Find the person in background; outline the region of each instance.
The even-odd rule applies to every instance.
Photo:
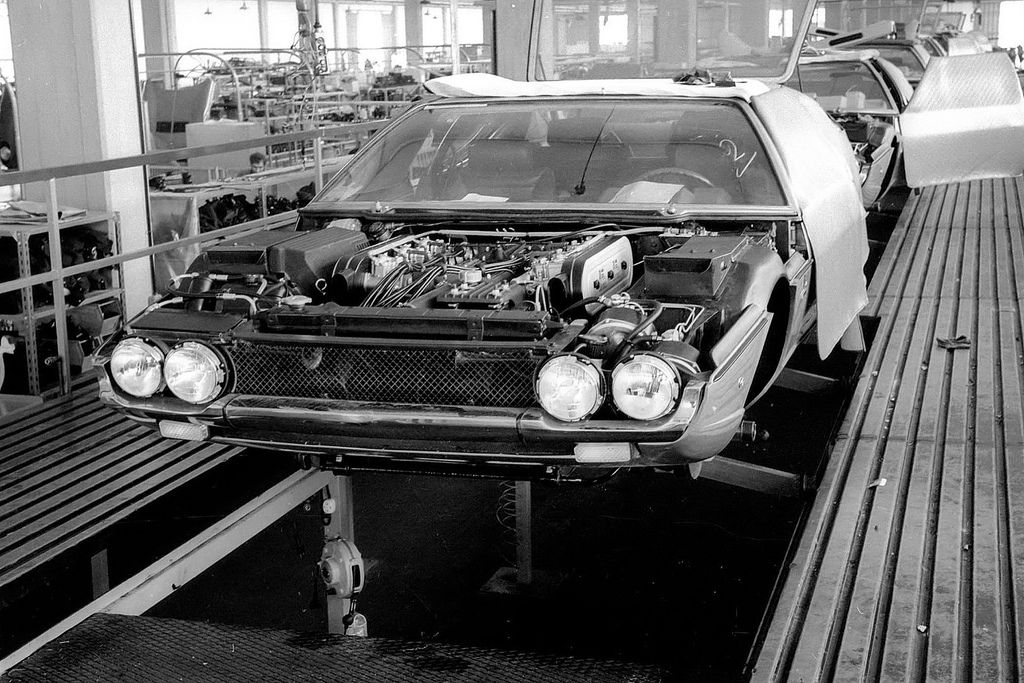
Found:
[[[250,174],[257,173],[264,171],[266,167],[266,156],[262,152],[256,151],[249,155],[249,165],[250,163],[249,172]]]

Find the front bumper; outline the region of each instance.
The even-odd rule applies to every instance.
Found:
[[[546,465],[653,466],[679,465],[703,460],[719,452],[731,438],[744,413],[741,406],[732,411],[720,410],[703,401],[691,421],[685,422],[671,416],[649,422],[629,420],[589,420],[576,423],[559,422],[538,408],[499,408],[408,405],[337,400],[245,395],[229,395],[205,406],[192,406],[169,398],[128,399],[112,389],[105,377],[99,394],[105,403],[133,418],[155,426],[162,421],[203,425],[205,437],[212,441],[299,453],[411,460]]]

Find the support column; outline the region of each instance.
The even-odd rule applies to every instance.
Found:
[[[600,50],[601,4],[595,0],[591,0],[588,5],[587,18],[587,29],[589,52],[591,56],[598,55]]]
[[[391,45],[384,45],[389,48],[400,44],[397,34],[397,28],[394,11],[390,12],[381,12],[381,19],[383,31],[385,38]],[[384,70],[390,71],[392,66],[395,61],[396,56],[394,51],[386,51]],[[403,56],[398,56],[398,60],[404,64],[405,60]]]
[[[495,11],[495,4],[492,2],[481,2],[482,39],[483,47],[479,57],[489,56],[491,59],[491,68],[487,71],[490,73],[495,73],[495,61],[496,57],[494,49]]]
[[[458,34],[458,18],[459,0],[449,0],[449,30],[448,41],[450,45],[452,68],[453,75],[458,75],[461,71],[461,59],[460,46]]]
[[[358,23],[359,15],[359,10],[346,10],[345,15],[346,39],[346,47],[355,48],[359,47]],[[359,68],[362,69],[362,60],[360,60]]]
[[[422,11],[422,6],[419,0],[404,0],[404,8],[405,24],[404,28],[405,36],[405,44],[414,48],[423,44]],[[412,65],[420,63],[418,48],[416,52],[411,51],[407,51],[405,57],[407,64]]]
[[[278,47],[270,45],[269,35],[268,0],[258,0],[257,7],[258,15],[259,37],[259,47],[263,49]],[[266,61],[266,55],[263,60]]]
[[[680,66],[686,63],[688,47],[687,43],[679,34],[680,28],[686,21],[689,15],[685,8],[680,8],[678,4],[671,0],[659,0],[656,32],[654,61],[674,66]]]
[[[496,0],[496,25],[501,27],[501,33],[495,37],[497,43],[496,47],[497,75],[516,80],[526,80],[528,75],[530,36],[532,32],[533,4],[522,0]],[[547,37],[541,34],[538,49],[538,56],[548,71],[547,77],[551,78],[554,68],[552,53],[551,26],[554,17],[549,16],[546,25],[549,29]]]
[[[346,25],[346,14],[344,8],[338,4],[332,4],[333,18],[334,44],[334,48],[350,47],[347,42]],[[346,55],[349,53],[337,52],[337,54],[335,66],[344,70],[349,60]]]
[[[767,0],[745,4],[741,7],[726,5],[729,10],[729,30],[753,48],[758,49],[766,47],[769,43],[768,32],[768,4]],[[794,23],[800,19],[794,16]]]
[[[140,154],[142,150],[142,129],[129,3],[104,0],[49,0],[44,3],[9,3],[14,58],[18,76],[19,118],[22,145],[19,153],[22,170],[28,170]],[[99,211],[118,211],[121,216],[123,251],[139,249],[149,245],[145,170],[139,167],[59,181],[58,188],[59,203]],[[141,259],[124,265],[128,316],[140,312],[152,290],[149,259]],[[26,185],[26,197],[39,201],[46,201],[46,183]]]
[[[142,13],[134,20],[142,22],[143,29],[144,45],[135,45],[138,52],[156,53],[169,53],[175,51],[175,34],[174,11],[168,0],[141,0]],[[162,80],[166,89],[174,88],[173,66],[174,60],[169,57],[147,58],[145,65],[148,80]]]
[[[633,61],[639,64],[641,62],[640,47],[640,28],[639,5],[638,0],[626,0],[625,6],[627,18],[627,53]]]

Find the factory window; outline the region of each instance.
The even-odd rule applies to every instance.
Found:
[[[1001,47],[1015,47],[1024,44],[1024,1],[1020,0],[1002,1],[999,6],[998,43]]]

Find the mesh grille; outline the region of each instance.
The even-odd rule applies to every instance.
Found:
[[[472,350],[453,348],[400,348],[333,346],[306,346],[239,343],[231,350],[236,376],[236,391],[244,394],[440,405],[463,405],[505,407],[524,407],[534,404],[533,381],[535,369],[541,360],[528,349]]]

